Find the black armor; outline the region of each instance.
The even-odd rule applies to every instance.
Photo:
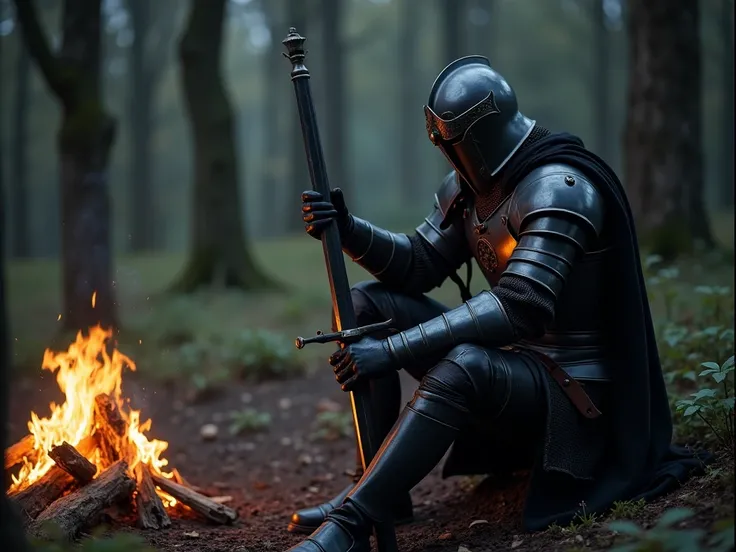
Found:
[[[434,83],[426,111],[430,137],[456,168],[447,175],[435,197],[434,208],[411,237],[382,230],[329,204],[318,214],[319,203],[304,206],[306,222],[327,218],[341,211],[343,250],[379,281],[357,285],[352,292],[361,325],[392,318],[398,334],[362,338],[330,356],[337,380],[346,391],[360,378],[385,386],[381,393],[397,396],[395,370],[404,369],[421,382],[412,400],[400,414],[368,469],[349,493],[311,513],[310,527],[337,503],[320,526],[295,552],[367,552],[371,525],[407,512],[398,502],[451,450],[444,475],[497,473],[530,467],[533,473],[523,521],[529,530],[572,521],[583,501],[590,512],[606,510],[615,500],[651,498],[671,488],[704,460],[670,446],[671,419],[643,284],[635,231],[623,189],[612,170],[573,136],[551,134],[519,113],[513,91],[482,57],[474,56],[451,63]],[[479,266],[489,286],[472,297],[462,284],[463,304],[452,310],[423,295],[449,278],[459,281],[456,270],[473,259]]]
[[[477,194],[490,189],[494,178],[502,169],[530,134],[536,123],[519,112],[515,93],[505,79],[491,68],[487,58],[480,56],[469,56],[454,61],[443,70],[433,84],[425,111],[427,129],[431,142],[439,148],[458,173]]]

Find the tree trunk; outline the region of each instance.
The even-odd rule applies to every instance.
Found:
[[[285,167],[286,153],[280,137],[283,130],[284,114],[284,106],[294,102],[289,94],[288,81],[286,77],[287,64],[278,62],[284,49],[280,37],[287,34],[288,28],[284,23],[284,0],[263,0],[262,5],[271,38],[271,45],[262,59],[265,82],[265,98],[263,112],[263,133],[262,137],[264,149],[261,179],[261,218],[260,223],[262,235],[267,236],[279,235],[284,219],[280,203],[281,197],[284,193],[284,183],[288,169]],[[294,200],[289,193],[289,199]]]
[[[297,107],[292,92],[291,101],[291,121],[289,134],[290,146],[290,165],[289,184],[284,205],[284,212],[286,216],[285,226],[288,232],[303,232],[303,225],[300,208],[301,193],[310,186],[304,145]],[[295,27],[297,31],[308,39],[307,16],[307,0],[289,3],[289,16],[290,26]],[[309,68],[309,60],[306,64]]]
[[[399,146],[398,150],[399,157],[400,185],[402,200],[407,205],[421,195],[424,186],[418,173],[420,164],[418,160],[418,139],[423,127],[420,114],[417,90],[417,84],[420,80],[417,69],[417,52],[419,33],[417,19],[420,9],[419,0],[403,0],[399,6],[399,23],[398,66],[399,74],[397,79],[399,106]]]
[[[16,69],[15,103],[13,116],[13,137],[11,145],[13,151],[11,189],[13,226],[12,239],[12,257],[17,258],[27,258],[30,254],[29,240],[30,234],[28,211],[27,148],[27,131],[29,108],[30,57],[27,48],[21,42],[18,46],[18,55]]]
[[[465,42],[464,38],[466,37],[465,25],[467,17],[466,0],[441,0],[440,11],[443,29],[443,37],[444,41],[442,54],[443,58],[443,64],[446,65],[461,57],[465,49]]]
[[[8,444],[8,404],[9,400],[11,355],[9,349],[10,342],[8,328],[5,282],[5,225],[0,223],[0,445],[4,450]],[[5,549],[21,552],[26,552],[29,548],[18,513],[12,506],[6,494],[2,493],[0,497],[0,540],[3,544]],[[0,147],[0,221],[5,221],[4,150]],[[0,40],[0,55],[2,55],[2,47],[3,41]]]
[[[695,239],[711,246],[713,242],[703,202],[703,172],[701,90],[701,55],[698,6],[697,0],[642,0],[629,3],[629,74],[628,107],[625,144],[626,152],[626,178],[632,209],[636,218],[642,243],[654,252],[670,257],[689,250]]]
[[[468,54],[474,54],[483,55],[489,58],[492,66],[496,66],[498,63],[496,56],[498,51],[497,38],[498,34],[495,22],[497,14],[497,0],[470,0],[467,13],[468,45]]]
[[[592,89],[593,98],[592,105],[595,138],[594,142],[598,153],[602,158],[609,162],[611,161],[610,142],[610,134],[612,127],[609,115],[610,111],[610,103],[608,69],[610,61],[610,40],[604,7],[605,0],[592,0],[592,23],[594,42],[593,46]]]
[[[347,81],[343,43],[344,15],[343,11],[346,3],[342,0],[322,0],[323,34],[323,53],[325,80],[324,85],[325,110],[324,114],[326,143],[325,144],[326,161],[332,186],[339,187],[344,191],[348,202],[352,197],[350,191],[352,187],[347,169],[348,161],[348,137],[349,115],[346,108],[346,93]]]
[[[131,251],[138,252],[150,249],[153,231],[152,200],[150,174],[151,166],[150,149],[153,84],[148,75],[145,43],[150,24],[151,7],[150,0],[128,0],[128,6],[135,38],[130,49],[128,116],[131,126],[130,135],[130,144],[131,164],[127,212]]]
[[[721,162],[722,166],[721,183],[719,196],[719,207],[723,209],[733,208],[734,202],[734,43],[733,39],[734,19],[734,0],[721,0],[721,7],[722,11],[720,16],[723,51],[722,64],[722,72],[723,86],[722,90],[723,114],[721,121]]]
[[[112,280],[111,239],[111,216],[108,192],[108,162],[115,135],[116,121],[105,111],[100,85],[101,17],[101,0],[67,0],[64,5],[62,28],[63,40],[58,58],[53,55],[39,22],[33,1],[16,0],[16,11],[29,51],[39,67],[47,83],[62,105],[62,123],[57,136],[57,145],[60,157],[62,232],[63,323],[65,328],[74,330],[83,329],[97,324],[117,326],[117,315]]]
[[[250,289],[269,287],[273,284],[257,266],[247,246],[241,212],[236,161],[233,110],[222,80],[221,69],[221,54],[226,0],[193,0],[188,22],[179,46],[182,85],[194,141],[194,183],[192,231],[189,262],[180,278],[173,286],[175,291],[190,292],[202,286],[215,284]]]

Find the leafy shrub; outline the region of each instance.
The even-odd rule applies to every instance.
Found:
[[[333,441],[345,437],[349,437],[353,435],[354,429],[352,414],[351,412],[337,411],[325,411],[318,414],[315,419],[313,425],[313,431],[310,439],[317,440]]]
[[[674,508],[665,511],[655,525],[647,530],[632,521],[613,521],[608,524],[608,528],[624,536],[627,542],[614,546],[610,552],[697,552],[703,550],[709,550],[713,552],[727,552],[733,549],[733,521],[716,524],[714,533],[708,538],[705,531],[701,529],[681,529],[676,526],[689,519],[694,515],[691,510],[682,508]]]
[[[269,426],[271,422],[271,415],[266,412],[260,412],[250,407],[240,411],[235,411],[231,413],[231,423],[229,429],[231,435],[237,435],[248,432],[254,432],[261,431]]]

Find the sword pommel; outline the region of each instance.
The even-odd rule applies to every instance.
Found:
[[[304,48],[304,44],[306,39],[297,32],[295,27],[290,27],[288,36],[282,41],[287,51],[282,54],[292,63],[293,67],[291,74],[292,80],[301,77],[309,78],[309,72],[304,64],[305,57],[307,52]]]

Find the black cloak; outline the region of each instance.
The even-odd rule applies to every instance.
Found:
[[[568,525],[579,513],[586,512],[604,512],[616,501],[644,499],[651,500],[676,488],[695,470],[701,469],[713,456],[672,445],[672,421],[641,264],[639,248],[632,213],[624,190],[614,171],[599,157],[585,148],[581,139],[566,133],[557,133],[543,138],[518,153],[504,171],[503,180],[510,183],[519,181],[534,168],[551,163],[567,164],[586,174],[606,200],[608,225],[614,245],[614,264],[620,271],[610,287],[610,297],[619,330],[612,348],[616,357],[617,373],[611,389],[610,430],[606,453],[599,462],[593,480],[580,480],[538,467],[533,471],[524,512],[524,525],[527,530],[541,530],[553,523]]]

